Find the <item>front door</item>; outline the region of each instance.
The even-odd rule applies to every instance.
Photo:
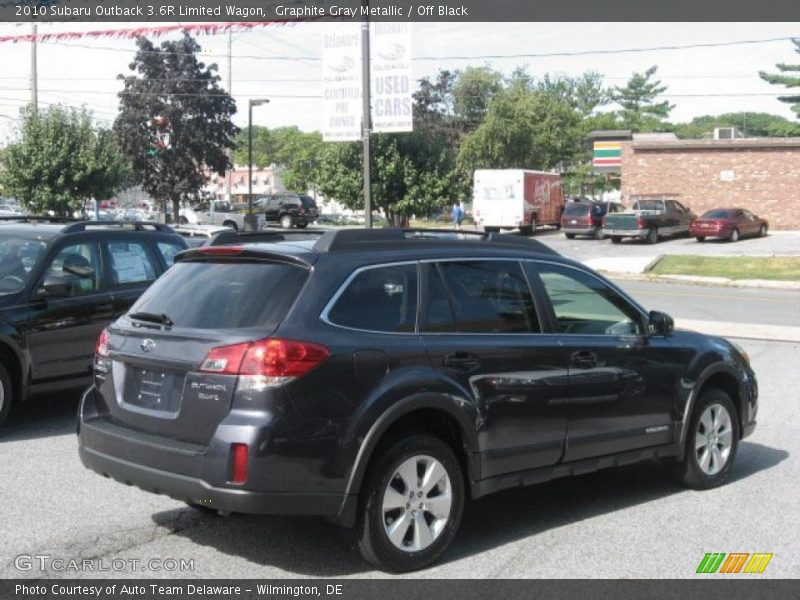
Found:
[[[575,267],[545,263],[534,263],[540,283],[552,308],[550,315],[553,332],[568,357],[569,367],[568,391],[569,401],[565,462],[612,454],[632,449],[669,443],[672,439],[675,420],[674,406],[681,365],[680,357],[662,349],[655,348],[647,338],[645,315],[610,286],[592,274]]]
[[[103,279],[99,248],[95,240],[63,246],[55,252],[42,278],[34,288],[28,337],[28,341],[31,358],[32,380],[33,384],[90,376],[92,367],[95,342],[100,332],[113,317],[112,297]],[[59,282],[65,284],[60,295],[43,295],[37,291],[47,282]]]
[[[425,263],[422,273],[422,304],[420,332],[431,365],[462,388],[464,397],[475,403],[480,423],[478,436],[481,453],[481,477],[486,478],[555,464],[562,456],[566,424],[566,394],[567,372],[565,355],[557,350],[552,336],[542,334],[536,307],[519,262],[511,260],[474,260]]]

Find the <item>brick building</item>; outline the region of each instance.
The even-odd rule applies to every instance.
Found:
[[[718,207],[737,207],[747,209],[769,220],[772,230],[800,229],[800,138],[760,138],[755,139],[697,140],[674,140],[652,141],[635,139],[621,142],[621,187],[623,202],[632,195],[666,193],[677,194],[679,200],[699,215],[707,210]]]

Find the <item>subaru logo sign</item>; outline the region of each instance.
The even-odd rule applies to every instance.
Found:
[[[140,344],[141,350],[146,353],[150,351],[155,348],[156,344],[153,340],[148,338],[143,340]]]

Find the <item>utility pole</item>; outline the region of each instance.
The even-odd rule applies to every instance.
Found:
[[[371,128],[370,73],[370,50],[369,19],[368,14],[369,0],[363,0],[362,4],[367,10],[362,25],[362,96],[363,104],[362,127],[363,149],[363,166],[365,221],[366,228],[372,228],[371,180],[370,175],[370,132]]]
[[[32,109],[34,113],[38,112],[38,86],[37,63],[37,42],[36,38],[37,34],[37,24],[34,22],[32,26],[31,64],[31,101]]]
[[[233,150],[229,148],[227,153],[228,162],[230,166],[226,171],[226,200],[232,204],[232,171],[234,167],[233,154]],[[232,91],[232,28],[229,28],[228,43],[228,91],[229,95],[233,96]]]

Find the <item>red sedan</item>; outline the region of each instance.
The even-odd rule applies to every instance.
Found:
[[[696,237],[697,241],[701,242],[710,237],[724,238],[734,242],[745,236],[758,236],[763,237],[767,235],[768,227],[768,222],[758,217],[747,210],[734,208],[714,209],[707,212],[692,222],[690,228],[690,235]]]

